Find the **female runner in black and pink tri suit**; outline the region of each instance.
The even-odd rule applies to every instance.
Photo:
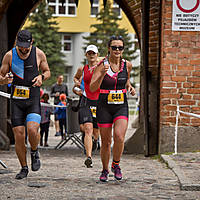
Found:
[[[128,125],[128,105],[126,93],[128,91],[131,95],[135,95],[135,89],[131,86],[130,81],[130,72],[132,68],[132,64],[130,62],[123,59],[122,56],[124,48],[124,39],[120,36],[112,36],[108,43],[108,55],[101,64],[96,67],[94,71],[90,86],[91,91],[94,91],[100,88],[100,93],[97,106],[97,117],[98,125],[100,129],[101,141],[101,158],[103,166],[103,169],[99,180],[104,182],[108,180],[108,168],[111,150],[112,134],[112,126],[113,128],[113,135],[114,141],[113,150],[113,160],[111,169],[114,173],[114,177],[118,180],[122,180],[122,175],[121,170],[119,165],[120,159],[124,149],[124,140],[126,132]]]

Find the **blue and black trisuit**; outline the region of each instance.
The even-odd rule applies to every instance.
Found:
[[[32,46],[32,48],[30,54],[27,59],[23,60],[19,57],[17,52],[16,47],[12,49],[12,54],[11,71],[13,74],[13,80],[11,88],[11,110],[12,114],[11,119],[12,125],[13,127],[20,126],[24,126],[25,122],[32,121],[39,123],[40,123],[41,119],[40,112],[41,114],[40,97],[40,87],[35,87],[31,86],[34,84],[32,81],[35,77],[39,75],[38,67],[37,64],[36,51],[36,47]]]

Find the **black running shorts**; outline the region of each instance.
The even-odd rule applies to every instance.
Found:
[[[27,119],[29,121],[34,121],[38,123],[40,123],[41,117],[41,112],[40,99],[38,98],[30,98],[32,99],[20,100],[15,100],[11,99],[11,119],[12,125],[13,127],[20,126],[24,126]]]
[[[93,100],[90,100],[85,97],[81,98],[80,106],[78,115],[79,117],[79,124],[83,124],[87,122],[89,122],[93,123],[93,128],[98,128],[96,114],[96,109],[97,101]]]
[[[128,104],[126,101],[124,104],[120,105],[114,105],[98,104],[97,109],[97,116],[98,126],[101,127],[112,127],[112,125],[115,121],[119,119],[123,119],[128,120]]]

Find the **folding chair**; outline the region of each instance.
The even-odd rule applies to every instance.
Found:
[[[76,112],[72,111],[72,106],[73,100],[69,100],[69,103],[67,104],[66,111],[66,127],[67,131],[66,138],[65,138],[58,143],[55,148],[55,149],[59,149],[61,148],[70,141],[72,141],[72,144],[74,144],[79,148],[83,150],[85,149],[84,144],[83,144],[81,139],[79,138],[81,134],[80,130],[80,126],[78,120],[78,112]]]

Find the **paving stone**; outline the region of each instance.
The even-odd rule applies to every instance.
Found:
[[[30,150],[28,147],[27,158],[30,171],[27,178],[20,180],[15,180],[15,175],[19,172],[20,166],[13,147],[11,147],[10,151],[0,151],[0,157],[6,164],[10,173],[0,173],[0,200],[5,200],[7,199],[14,200],[18,199],[23,200],[58,200],[62,199],[65,200],[151,200],[160,199],[185,200],[192,199],[198,200],[200,196],[200,191],[191,190],[193,191],[181,190],[181,187],[178,176],[164,163],[158,160],[142,156],[144,155],[123,155],[120,164],[122,169],[123,177],[123,181],[116,181],[113,176],[113,173],[110,172],[108,183],[102,183],[98,180],[102,169],[99,150],[97,151],[93,157],[93,168],[86,168],[84,164],[85,156],[82,150],[78,148],[73,144],[69,143],[61,149],[55,150],[53,147],[59,142],[60,138],[54,136],[55,134],[51,129],[49,141],[50,147],[46,148],[43,147],[39,149],[41,157],[42,167],[38,172],[32,172],[30,166]],[[181,170],[187,171],[186,175],[192,173],[190,181],[192,180],[200,174],[198,171],[199,159],[199,154],[181,154],[172,159],[175,163],[179,165]],[[0,165],[0,170],[3,170]]]

